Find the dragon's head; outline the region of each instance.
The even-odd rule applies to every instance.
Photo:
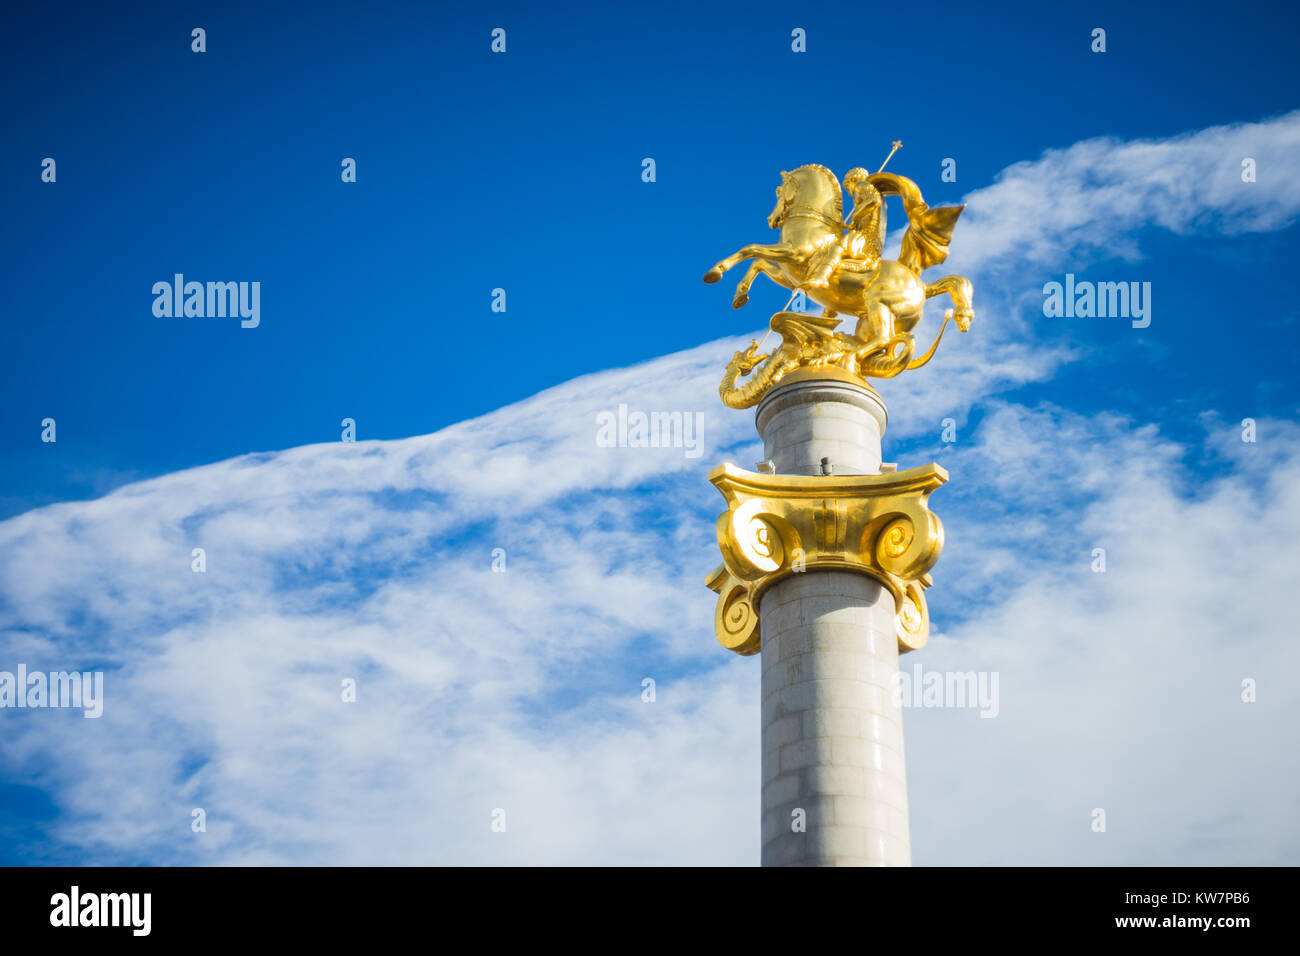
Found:
[[[729,363],[729,368],[742,374],[749,374],[759,363],[768,358],[768,354],[757,355],[758,343],[752,339],[750,345],[743,351],[736,352]]]

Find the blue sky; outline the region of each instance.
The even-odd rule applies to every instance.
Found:
[[[636,8],[221,5],[12,12],[0,39],[4,92],[4,400],[0,406],[0,666],[105,667],[112,687],[101,721],[59,712],[0,712],[0,862],[756,862],[757,670],[722,653],[712,638],[713,463],[755,461],[752,418],[717,404],[720,367],[786,299],[762,279],[743,313],[699,276],[742,243],[764,240],[778,170],[809,163],[877,166],[896,137],[906,143],[889,167],[916,180],[931,203],[967,201],[948,266],[975,279],[977,321],[926,369],[881,387],[891,412],[886,456],[908,465],[938,459],[955,478],[933,501],[950,535],[930,600],[937,633],[922,665],[1002,670],[1004,719],[949,724],[967,714],[907,714],[916,862],[1272,862],[1295,850],[1295,759],[1277,730],[1295,725],[1296,662],[1281,624],[1296,526],[1296,307],[1283,286],[1299,252],[1300,176],[1294,12],[1282,6],[1225,19],[1218,8],[940,6],[922,15],[840,5],[728,4]],[[593,415],[618,404],[706,413],[704,456],[593,446]],[[153,317],[151,285],[179,271],[191,279],[261,281],[262,323]],[[1153,323],[1044,318],[1041,287],[1065,276],[1152,283]],[[1101,844],[1066,821],[1109,798],[1129,825]],[[521,820],[516,843],[478,841],[480,816],[507,803]],[[1276,683],[1251,717],[1228,705],[1240,677],[1264,672]],[[364,675],[362,704],[339,715],[338,675]],[[973,838],[1007,813],[1022,839],[1009,845]],[[204,805],[213,821],[205,842],[191,839],[190,810]],[[1090,549],[1105,543],[1116,573],[1088,572]],[[1232,765],[1208,764],[1187,741],[1197,735]],[[651,713],[638,698],[647,673],[663,688]],[[1259,782],[1246,799],[1221,782],[1235,772]],[[1236,438],[1243,417],[1261,422],[1257,445]],[[361,444],[338,443],[342,418],[355,418]],[[1008,804],[990,767],[1034,808]],[[506,576],[489,571],[493,546],[511,555]],[[188,567],[196,545],[212,556],[204,577]],[[1239,181],[1242,157],[1258,159],[1258,182]],[[340,182],[341,158],[357,158],[358,182]],[[192,27],[206,28],[208,53],[190,52]],[[958,443],[939,442],[945,417],[960,423]],[[792,28],[808,31],[808,53],[790,52]],[[57,419],[58,442],[39,441],[43,418]],[[507,53],[488,50],[496,26],[507,29]],[[1107,53],[1088,50],[1096,26],[1107,29]],[[957,159],[957,183],[939,180],[943,158]],[[57,183],[39,180],[45,156],[57,159]],[[494,287],[507,290],[506,313],[490,311]],[[657,182],[641,181],[642,158],[656,159]],[[1190,787],[1205,805],[1176,811]]]
[[[12,222],[1,249],[7,266],[0,514],[104,492],[123,482],[242,453],[331,439],[346,416],[370,439],[429,432],[582,374],[759,328],[783,299],[763,280],[747,312],[730,314],[726,292],[698,286],[704,269],[741,242],[762,240],[776,171],[814,160],[841,174],[854,164],[878,164],[895,137],[906,144],[891,166],[916,178],[932,201],[956,201],[1012,163],[1095,136],[1155,137],[1282,113],[1296,106],[1290,11],[1271,25],[1263,7],[1239,17],[1108,3],[992,12],[984,5],[942,5],[893,14],[850,4],[695,4],[649,8],[507,5],[470,13],[453,5],[222,4],[214,7],[169,3],[100,10],[82,5],[5,13],[3,201]],[[1106,380],[1127,383],[1159,347],[1168,375],[1119,401],[1163,405],[1194,392],[1199,403],[1249,392],[1253,409],[1280,410],[1295,396],[1255,382],[1286,376],[1284,349],[1227,349],[1210,377],[1199,373],[1206,351],[1219,353],[1219,330],[1181,275],[1221,269],[1284,273],[1298,250],[1292,237],[1163,243],[1148,251],[1141,276],[1158,283],[1163,321],[1142,341],[1115,333]],[[257,330],[153,318],[151,284],[179,272],[200,280],[261,280],[265,321]],[[1259,282],[1237,282],[1241,311],[1282,323],[1296,312]],[[57,448],[33,441],[45,416],[60,423]],[[808,30],[809,53],[790,52],[791,28]],[[507,28],[507,54],[489,52],[492,27]],[[340,182],[342,157],[358,159],[358,183]],[[189,30],[207,29],[208,53],[190,52]],[[58,183],[40,182],[40,159],[57,159]],[[1108,29],[1108,52],[1091,54],[1089,32]],[[958,182],[939,182],[942,158],[958,160]],[[490,312],[492,288],[507,289],[507,313]],[[656,159],[657,183],[641,182],[641,159]],[[1082,384],[1065,380],[1045,387],[1049,398]],[[1129,266],[1099,263],[1108,278],[1124,278]]]

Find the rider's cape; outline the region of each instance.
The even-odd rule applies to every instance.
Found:
[[[909,220],[909,226],[903,237],[898,261],[919,275],[923,270],[946,260],[950,241],[957,221],[964,209],[964,205],[930,208],[924,203],[919,188],[910,180],[892,173],[879,173],[869,177],[869,181],[884,195],[898,195],[903,199],[905,212]]]

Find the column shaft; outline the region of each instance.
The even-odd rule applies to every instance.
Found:
[[[775,582],[761,597],[762,655],[762,865],[911,865],[901,713],[892,693],[899,665],[894,598],[888,589],[863,573],[813,569]],[[836,474],[877,474],[881,468],[880,440],[885,426],[885,407],[873,391],[846,382],[803,380],[774,388],[758,407],[757,418],[766,454],[781,474],[820,475],[822,458],[828,458]]]

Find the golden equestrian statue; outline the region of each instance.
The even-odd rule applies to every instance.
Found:
[[[784,341],[773,353],[759,355],[757,341],[731,359],[719,391],[724,403],[736,409],[755,405],[767,390],[793,369],[833,366],[861,378],[886,378],[923,365],[932,357],[950,318],[965,333],[973,319],[971,282],[962,276],[950,275],[928,284],[922,280],[921,272],[946,260],[952,232],[965,206],[928,207],[914,181],[895,174],[856,168],[846,173],[843,185],[829,169],[812,163],[782,174],[776,204],[768,218],[769,226],[780,229],[780,241],[774,244],[750,244],[719,262],[703,276],[706,283],[718,282],[724,273],[744,260],[753,260],[736,289],[733,308],[745,306],[752,283],[759,273],[823,306],[822,316],[781,310],[769,322]],[[925,300],[946,292],[953,302],[930,349],[914,360],[915,342],[912,332],[921,320]],[[897,261],[882,259],[888,196],[901,196],[908,222]],[[835,330],[842,312],[858,319],[852,336]],[[847,222],[843,221],[843,189],[853,195],[854,209]],[[903,144],[895,141],[889,157]]]

